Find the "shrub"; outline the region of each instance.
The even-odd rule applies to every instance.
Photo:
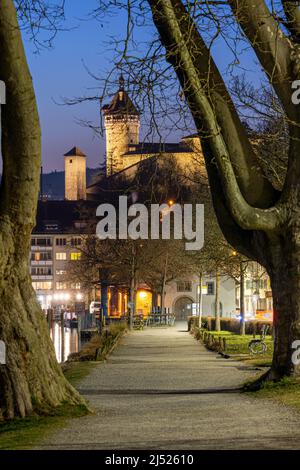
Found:
[[[267,333],[268,335],[272,335],[273,331],[273,326],[272,322],[268,321],[255,320],[245,321],[245,333],[253,335],[253,334],[260,335],[264,325],[268,325],[269,329]],[[239,334],[240,330],[240,322],[237,318],[232,318],[220,317],[220,327],[222,331],[228,331],[234,333]],[[214,331],[216,322],[214,317],[208,316],[202,316],[202,328],[206,329],[209,331]],[[199,327],[199,316],[188,317],[188,331],[192,330],[197,327]]]

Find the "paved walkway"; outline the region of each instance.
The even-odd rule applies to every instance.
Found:
[[[300,414],[281,405],[264,400],[252,398],[235,390],[258,371],[249,369],[239,362],[223,359],[214,353],[209,352],[186,332],[186,324],[178,324],[174,327],[166,329],[148,329],[126,335],[108,361],[96,367],[88,377],[81,383],[79,388],[96,411],[94,415],[72,420],[67,428],[52,436],[39,448],[48,449],[164,449],[300,449]]]

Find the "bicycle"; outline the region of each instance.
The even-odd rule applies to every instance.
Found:
[[[267,334],[269,327],[268,325],[264,325],[262,328],[261,333],[261,338],[259,339],[254,339],[249,342],[248,347],[249,351],[253,354],[265,354],[267,351],[267,346],[264,340]]]

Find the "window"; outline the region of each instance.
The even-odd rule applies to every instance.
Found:
[[[178,281],[177,284],[177,292],[191,292],[192,290],[192,283],[189,281]]]
[[[34,289],[37,290],[51,290],[52,288],[52,282],[33,282],[32,284]]]
[[[56,254],[56,260],[66,260],[67,258],[67,254],[64,252],[59,252],[57,253]]]
[[[48,267],[35,267],[31,268],[31,274],[35,276],[46,275],[52,275],[52,268]]]
[[[83,229],[87,227],[87,222],[83,221],[75,221],[74,225],[76,229]]]
[[[80,246],[82,241],[81,238],[75,237],[77,238],[72,238],[71,241],[71,245],[74,246]]]
[[[77,282],[75,283],[71,283],[70,287],[71,289],[75,289],[77,290],[81,289],[81,284]]]
[[[70,255],[70,259],[73,261],[81,260],[80,259],[81,257],[81,253],[76,252],[72,252]]]
[[[59,223],[45,223],[44,226],[45,230],[48,231],[57,231],[59,227],[58,224]]]
[[[31,260],[34,261],[47,261],[52,260],[52,253],[50,252],[36,252],[31,254]]]
[[[52,246],[52,239],[50,238],[32,238],[31,241],[31,245],[34,246]]]
[[[59,290],[66,290],[68,287],[66,282],[56,282],[56,289]]]
[[[247,290],[250,290],[252,287],[252,281],[250,280],[246,280],[246,286],[245,286]]]
[[[66,270],[64,270],[56,269],[56,275],[65,275],[66,274]]]
[[[56,246],[65,246],[66,244],[66,238],[57,238],[56,241]]]
[[[267,289],[267,279],[260,279],[259,282],[259,288],[262,289]]]
[[[207,295],[214,295],[214,282],[210,281],[212,282],[207,282]]]
[[[267,303],[265,298],[261,299],[258,299],[257,306],[258,310],[266,310],[267,306]]]

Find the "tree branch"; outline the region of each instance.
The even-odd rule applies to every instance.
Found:
[[[285,35],[265,4],[264,0],[229,0],[229,3],[236,18],[244,33],[250,42],[261,64],[283,105],[289,119],[296,120],[299,113],[296,107],[292,105],[291,98],[292,89],[291,84],[293,80],[297,79],[298,67],[293,67],[293,61],[296,54],[296,47]]]
[[[286,28],[287,27],[291,34],[293,39],[298,43],[300,43],[300,9],[299,11],[300,2],[296,0],[292,1],[286,0],[281,0],[282,5],[284,10],[287,21],[285,24]]]
[[[203,133],[204,129],[209,146],[216,161],[228,208],[237,224],[242,228],[249,230],[253,229],[260,230],[274,230],[280,223],[280,210],[277,206],[264,210],[250,206],[243,196],[236,179],[225,142],[216,118],[212,104],[206,94],[203,84],[199,78],[197,70],[189,48],[180,28],[173,4],[178,4],[178,0],[149,0],[154,20],[166,48],[169,60],[176,63],[176,72],[187,95],[190,105],[199,133]]]

